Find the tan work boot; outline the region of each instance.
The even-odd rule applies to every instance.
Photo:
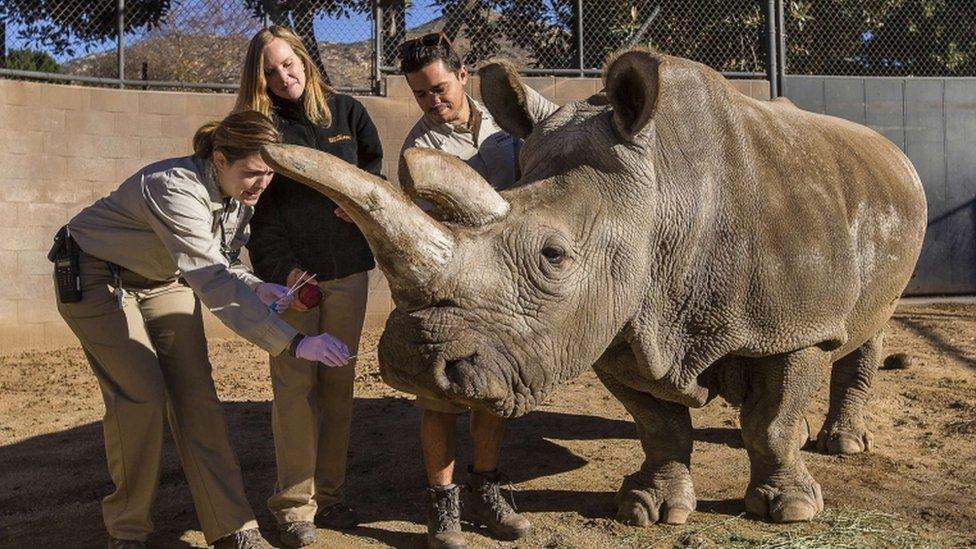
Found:
[[[455,484],[444,486],[431,486],[427,488],[427,509],[428,515],[427,548],[432,549],[466,549],[466,544],[460,527],[460,506],[459,497],[460,487]]]
[[[529,534],[532,530],[532,524],[526,518],[518,514],[504,498],[501,493],[498,480],[500,474],[497,470],[481,473],[476,472],[469,466],[470,475],[465,496],[463,510],[464,519],[474,524],[487,527],[489,531],[495,538],[505,540],[516,540]]]

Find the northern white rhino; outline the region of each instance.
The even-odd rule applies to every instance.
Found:
[[[882,352],[883,329],[914,269],[926,227],[926,202],[916,171],[896,146],[871,129],[844,120],[802,111],[783,101],[757,101],[739,93],[718,73],[696,62],[644,51],[619,54],[605,72],[605,91],[557,109],[543,119],[528,108],[527,89],[510,66],[495,63],[480,70],[483,100],[504,129],[524,139],[519,187],[498,193],[462,161],[432,150],[407,150],[400,166],[405,189],[440,206],[436,221],[394,186],[326,154],[289,146],[268,147],[265,158],[278,170],[323,192],[347,210],[364,232],[391,286],[395,303],[378,350],[383,379],[396,388],[484,408],[507,418],[522,415],[542,403],[557,385],[591,366],[634,418],[646,457],[641,469],[625,479],[618,495],[618,518],[634,524],[683,523],[697,504],[689,470],[693,434],[689,411],[718,395],[741,407],[741,430],[752,468],[744,503],[749,512],[780,522],[810,519],[823,508],[822,491],[805,466],[799,449],[806,435],[803,413],[831,364],[830,410],[818,438],[820,449],[833,453],[863,452],[870,442],[862,414]]]

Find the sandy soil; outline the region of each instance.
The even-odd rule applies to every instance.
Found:
[[[736,410],[719,400],[693,413],[697,437],[692,469],[699,500],[698,511],[685,526],[626,527],[611,520],[614,496],[623,475],[637,469],[642,456],[630,418],[590,372],[561,388],[545,407],[510,423],[503,454],[503,468],[512,479],[516,506],[533,520],[537,531],[519,547],[585,547],[836,546],[976,546],[976,305],[945,305],[901,308],[891,323],[888,352],[909,352],[914,362],[908,370],[883,370],[878,375],[868,417],[874,436],[874,451],[851,457],[831,457],[805,452],[808,467],[823,486],[828,511],[812,523],[774,526],[745,517],[741,500],[748,478],[748,460],[741,446]],[[103,406],[96,383],[79,349],[0,357],[0,547],[105,547],[98,500],[112,489],[105,467],[100,422]],[[377,375],[375,357],[376,333],[366,333],[357,385],[348,492],[366,523],[347,534],[320,529],[317,547],[424,546],[423,477],[417,436],[419,415],[409,399],[384,385]],[[211,343],[215,375],[253,506],[267,535],[274,543],[273,521],[263,505],[274,484],[275,467],[270,426],[270,390],[265,355],[249,344],[227,341]],[[155,514],[157,531],[149,541],[155,547],[204,546],[172,443],[168,441]],[[814,431],[819,429],[827,403],[825,386],[807,414]],[[469,543],[474,547],[515,546],[494,541],[467,527]],[[467,430],[463,428],[461,464],[469,462]]]

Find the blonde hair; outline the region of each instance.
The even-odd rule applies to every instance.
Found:
[[[214,153],[220,151],[230,163],[259,151],[266,144],[278,143],[282,140],[280,134],[273,122],[264,114],[251,110],[232,113],[221,121],[208,122],[198,129],[193,138],[194,156],[210,159]]]
[[[274,25],[260,31],[250,40],[245,60],[234,112],[249,110],[257,111],[267,116],[272,116],[270,92],[268,88],[263,65],[263,50],[272,40],[279,39],[288,44],[302,62],[306,79],[304,95],[304,110],[307,117],[314,123],[327,126],[331,125],[331,114],[326,99],[335,92],[324,80],[302,41],[290,30],[282,26]]]

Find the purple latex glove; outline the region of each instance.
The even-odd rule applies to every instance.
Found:
[[[287,310],[294,298],[294,294],[289,295],[287,287],[277,284],[264,282],[258,285],[255,291],[257,297],[273,311],[279,314]]]
[[[321,362],[327,366],[332,367],[338,367],[345,366],[349,360],[349,351],[347,346],[337,338],[328,333],[324,333],[317,336],[306,336],[298,345],[295,351],[295,355],[299,358],[307,360]]]

